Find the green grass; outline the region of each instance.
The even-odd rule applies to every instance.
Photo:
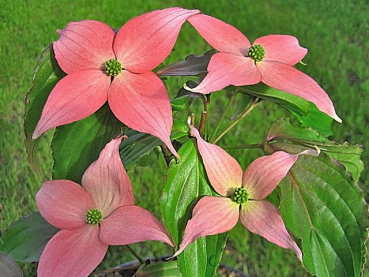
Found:
[[[335,104],[337,113],[343,120],[343,124],[334,123],[332,139],[341,142],[348,141],[353,144],[360,144],[364,146],[363,160],[366,166],[359,183],[367,200],[369,193],[369,171],[367,166],[369,159],[369,72],[367,64],[369,60],[369,18],[369,6],[365,0],[346,1],[307,1],[288,0],[262,1],[253,0],[245,1],[196,1],[192,0],[142,1],[68,1],[64,0],[56,1],[39,0],[35,1],[5,0],[0,3],[0,101],[0,234],[15,220],[36,210],[34,196],[42,182],[28,165],[23,142],[24,138],[22,122],[24,98],[31,85],[33,70],[42,51],[48,44],[57,39],[56,29],[63,29],[68,22],[86,19],[96,19],[118,28],[130,18],[152,10],[173,6],[199,9],[205,13],[221,19],[237,27],[252,41],[257,37],[269,34],[291,34],[298,38],[301,45],[310,50],[304,61],[308,65],[298,67],[312,77],[326,90]],[[307,276],[292,252],[278,247],[248,232],[241,226],[237,226],[232,232],[223,257],[224,262],[252,276]],[[133,182],[137,204],[149,209],[159,216],[159,212],[156,200],[165,181],[165,176],[156,174],[165,170],[164,162],[159,162],[159,169],[147,168],[138,168],[128,173]],[[239,144],[250,134],[262,136],[265,131],[261,126],[265,126],[274,118],[285,113],[276,106],[264,103],[250,118],[245,119],[243,125],[232,130],[232,135],[220,140],[221,145]],[[179,37],[175,52],[171,55],[166,63],[183,57],[188,53],[201,54],[210,48],[187,23]],[[117,246],[108,251],[104,264],[115,265],[132,259],[131,255]],[[141,255],[166,254],[169,250],[158,243],[151,242],[133,245]],[[256,157],[261,154],[257,149],[234,154],[244,168]],[[173,96],[182,81],[176,80],[168,82],[170,92]],[[218,106],[214,113],[220,111],[226,99],[223,95],[217,102]],[[47,161],[48,150],[41,153]],[[256,120],[264,125],[255,124]],[[152,183],[154,173],[156,178]],[[108,263],[114,259],[114,264]]]

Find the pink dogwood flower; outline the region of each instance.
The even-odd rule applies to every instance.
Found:
[[[53,45],[56,60],[63,71],[68,75],[58,82],[52,91],[45,105],[40,119],[33,134],[34,139],[49,129],[83,119],[96,111],[107,101],[114,115],[127,126],[138,131],[148,133],[161,139],[168,147],[173,154],[178,155],[171,143],[170,136],[172,125],[172,112],[169,98],[165,85],[151,70],[160,64],[169,54],[175,42],[182,25],[188,17],[200,11],[194,10],[188,10],[180,8],[168,8],[147,13],[130,20],[115,34],[112,28],[101,22],[90,20],[69,23],[65,29],[57,32],[60,37]]]
[[[298,41],[295,37],[287,35],[269,35],[256,39],[253,45],[248,40],[238,29],[220,20],[204,14],[197,14],[187,19],[206,41],[219,52],[213,55],[208,66],[208,73],[201,83],[196,87],[189,90],[206,94],[220,90],[230,85],[238,86],[251,85],[261,82],[269,86],[303,98],[315,104],[319,110],[320,110],[339,122],[343,121],[337,116],[332,102],[327,94],[312,78],[293,67],[297,63],[307,54],[307,50],[299,45]]]
[[[121,137],[113,140],[102,150],[98,159],[88,167],[82,178],[82,186],[72,181],[66,180],[52,180],[44,183],[36,196],[36,202],[40,213],[49,223],[60,229],[48,242],[40,258],[38,269],[38,276],[56,276],[60,277],[67,276],[88,276],[104,258],[109,245],[124,245],[149,240],[158,240],[173,246],[172,242],[164,227],[150,212],[134,205],[134,199],[131,184],[123,166],[119,154],[119,146],[121,142]]]
[[[198,148],[206,170],[209,181],[215,190],[220,196],[205,196],[199,200],[193,210],[192,217],[187,224],[182,242],[175,255],[181,254],[185,247],[200,237],[222,233],[231,230],[239,220],[248,230],[261,236],[281,247],[292,249],[301,261],[302,254],[300,249],[290,236],[276,207],[264,199],[271,193],[286,175],[297,159],[299,155],[292,155],[282,151],[276,152],[269,156],[260,157],[251,163],[244,173],[237,161],[219,146],[205,142],[200,136],[197,130],[191,125],[191,134],[197,138]]]

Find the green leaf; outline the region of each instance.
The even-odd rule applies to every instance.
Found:
[[[23,273],[20,267],[19,266],[12,257],[6,254],[2,253],[0,253],[0,268],[1,276],[4,277],[23,277]]]
[[[207,180],[205,171],[193,140],[188,140],[181,148],[178,152],[181,158],[178,164],[171,162],[168,173],[167,182],[163,190],[160,202],[163,219],[168,231],[170,232],[176,245],[178,245],[182,237],[188,220],[191,216],[193,207],[200,198],[205,195],[216,195]],[[227,233],[199,238],[193,243],[188,246],[178,257],[178,263],[183,276],[199,276],[204,277],[209,276],[213,276],[219,264],[221,256],[227,237]]]
[[[32,86],[29,92],[27,93],[25,101],[25,109],[24,126],[26,138],[25,144],[29,162],[39,174],[41,170],[40,164],[41,162],[36,155],[40,139],[32,140],[32,134],[41,115],[43,108],[50,93],[59,80],[61,80],[65,75],[58,65],[53,53],[52,45],[51,45],[45,49],[37,63],[33,77]]]
[[[367,222],[367,208],[363,197],[359,189],[345,171],[330,158],[324,154],[318,157],[314,157],[306,155],[300,156],[288,175],[280,184],[282,198],[281,207],[282,216],[287,227],[293,234],[302,240],[303,262],[308,270],[319,277],[326,276],[360,276],[364,261],[365,250],[364,243],[367,236],[366,228]]]
[[[319,149],[323,152],[339,161],[353,177],[356,182],[359,179],[360,175],[363,170],[364,166],[361,160],[361,155],[363,151],[362,147],[358,145],[351,145],[348,143],[339,144],[333,141],[328,140],[319,134],[316,130],[309,128],[300,128],[291,125],[288,119],[279,119],[271,125],[267,135],[267,141],[283,141],[288,140],[296,144]]]
[[[45,246],[50,239],[59,229],[49,224],[37,211],[28,216],[23,217],[16,221],[9,227],[1,238],[0,251],[8,254],[18,261],[27,262],[37,262]]]
[[[279,139],[285,139],[295,141],[300,141],[304,140],[309,141],[320,142],[320,141],[324,142],[329,141],[325,137],[320,134],[317,130],[310,128],[301,128],[293,126],[290,122],[288,118],[280,118],[274,122],[270,127],[267,134],[267,141]]]
[[[139,268],[137,272],[135,273],[135,277],[182,277],[182,275],[179,270],[178,267],[177,261],[167,261],[165,262],[159,262],[147,264],[145,264]]]
[[[310,106],[308,101],[300,97],[278,90],[267,86],[262,83],[256,85],[240,87],[240,92],[246,93],[262,99],[269,100],[285,108],[290,111],[294,114],[301,115],[307,115]]]
[[[185,123],[177,119],[174,119],[173,124],[171,136],[172,141],[173,140],[178,139],[183,137],[187,137],[189,133],[189,129],[188,124]]]
[[[122,135],[126,135],[128,138],[127,140],[123,140],[120,147],[120,155],[123,162],[124,166],[127,171],[139,165],[143,166],[148,165],[157,159],[158,153],[153,150],[162,144],[161,140],[156,137],[150,135],[145,133],[141,133],[131,129],[127,128]]]
[[[174,99],[171,99],[171,105],[173,110],[176,111],[183,111],[188,109],[192,104],[196,98],[201,98],[205,97],[202,94],[196,93],[189,91],[182,87],[179,91]],[[191,80],[190,80],[186,82],[186,85],[191,88],[195,88],[198,84],[195,82]]]
[[[107,104],[106,104],[92,115],[82,120],[66,125],[58,127],[53,140],[52,145],[54,162],[53,179],[68,179],[80,183],[83,174],[90,164],[98,158],[100,152],[110,140],[116,137],[120,134],[120,129],[122,125],[115,117],[110,110]]]

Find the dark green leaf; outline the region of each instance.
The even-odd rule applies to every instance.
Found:
[[[40,162],[36,155],[38,147],[39,139],[35,140],[32,140],[32,134],[41,115],[42,110],[50,93],[58,81],[62,79],[65,75],[58,65],[55,59],[53,50],[51,45],[45,49],[37,63],[34,73],[31,90],[27,94],[25,101],[25,109],[24,126],[26,137],[25,146],[26,144],[26,150],[30,164],[34,167],[37,172],[40,173]]]
[[[122,141],[120,148],[120,155],[126,170],[131,169],[139,165],[144,166],[157,159],[158,153],[153,150],[162,144],[161,140],[156,137],[152,136],[148,134],[138,132],[129,128],[122,133],[129,138],[126,140]]]
[[[140,268],[135,274],[136,277],[181,277],[182,275],[179,270],[178,267],[177,261],[166,261],[168,262],[163,262],[151,263],[147,265],[145,264],[141,267]]]
[[[27,262],[37,262],[45,246],[50,239],[59,229],[51,225],[37,212],[35,212],[14,222],[6,231],[2,237],[2,242],[0,245],[0,251],[8,254],[18,261]]]
[[[314,157],[306,155],[301,156],[293,167],[288,175],[280,184],[282,197],[281,208],[282,216],[288,229],[296,236],[302,239],[303,261],[306,268],[318,276],[360,276],[364,261],[365,248],[364,243],[367,236],[366,228],[367,222],[367,209],[360,191],[353,180],[349,178],[345,171],[330,158],[324,154],[318,157]]]
[[[120,129],[122,125],[115,117],[110,110],[107,104],[106,104],[92,115],[82,120],[66,125],[58,127],[53,140],[52,145],[54,162],[53,179],[68,179],[80,183],[83,174],[89,165],[97,159],[100,152],[110,140],[116,137],[120,134]]]
[[[183,111],[188,109],[194,101],[197,98],[201,98],[205,97],[202,94],[196,93],[189,91],[182,87],[177,94],[175,98],[171,100],[171,105],[173,110],[176,111]],[[191,80],[186,82],[186,85],[191,88],[197,87],[197,83]]]
[[[179,164],[171,163],[168,173],[167,182],[163,190],[161,201],[161,209],[164,222],[168,230],[174,238],[174,242],[178,245],[183,235],[186,224],[192,213],[192,209],[198,200],[205,195],[216,195],[207,180],[205,171],[193,140],[188,140],[181,148],[178,152],[181,158]],[[188,246],[178,257],[178,263],[183,276],[213,276],[219,264],[223,248],[227,238],[227,232],[223,234],[199,238],[193,243]]]
[[[186,57],[184,61],[178,61],[164,67],[157,71],[157,75],[162,76],[188,76],[205,75],[207,72],[207,67],[209,63],[210,59],[215,52],[214,50],[210,50],[200,56],[198,56],[191,54]]]
[[[1,277],[23,277],[23,273],[20,267],[19,266],[12,257],[6,254],[2,253],[0,253],[0,269]]]

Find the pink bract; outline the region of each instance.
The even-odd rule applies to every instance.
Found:
[[[90,20],[69,23],[65,29],[57,31],[60,37],[53,45],[56,59],[63,72],[69,74],[58,82],[52,91],[45,105],[40,119],[33,134],[34,140],[49,129],[83,119],[96,111],[107,101],[114,114],[119,120],[132,129],[153,135],[161,139],[168,147],[173,154],[178,155],[171,143],[170,136],[172,125],[172,113],[169,97],[165,86],[158,76],[151,71],[167,57],[172,49],[182,25],[190,16],[200,12],[196,10],[188,10],[180,8],[168,8],[147,13],[130,20],[115,34],[112,28],[101,22]],[[105,65],[110,60],[118,61],[122,70],[118,70],[117,75],[109,75],[105,69]]]
[[[342,122],[336,113],[332,102],[327,94],[312,78],[293,67],[296,63],[300,62],[307,53],[307,49],[300,46],[298,41],[295,37],[287,35],[270,35],[258,38],[253,44],[236,28],[220,20],[204,14],[196,14],[189,18],[188,20],[206,41],[219,52],[213,55],[208,66],[208,73],[199,85],[190,91],[206,94],[220,90],[230,85],[239,86],[252,85],[261,82],[271,87],[303,98],[315,104],[319,110],[325,113],[337,121]],[[259,61],[254,59],[249,56],[249,49],[257,45],[262,47],[265,51],[265,56]]]
[[[134,205],[131,183],[122,164],[119,154],[119,147],[122,137],[113,140],[102,150],[98,159],[88,167],[82,178],[82,186],[69,180],[57,180],[45,182],[36,196],[36,202],[40,213],[49,223],[60,229],[48,242],[40,258],[38,269],[38,276],[56,276],[60,277],[67,276],[88,276],[104,258],[109,245],[124,245],[149,240],[158,240],[173,246],[171,239],[163,226],[150,212]],[[87,223],[87,214],[95,208],[102,216],[98,223]]]
[[[282,151],[276,152],[269,156],[260,157],[250,164],[250,165],[243,174],[239,163],[219,146],[205,142],[200,136],[199,132],[191,125],[191,134],[196,137],[199,151],[201,156],[210,182],[216,192],[221,196],[205,196],[198,201],[193,211],[192,218],[188,222],[181,245],[175,255],[180,254],[186,246],[194,241],[199,237],[217,234],[228,231],[234,227],[239,219],[248,230],[261,236],[281,247],[291,249],[295,252],[300,261],[303,257],[300,249],[290,236],[285,226],[277,208],[263,198],[267,196],[272,192],[286,175],[297,159],[299,155],[292,155]],[[238,203],[231,198],[241,189],[247,193],[247,202]]]

